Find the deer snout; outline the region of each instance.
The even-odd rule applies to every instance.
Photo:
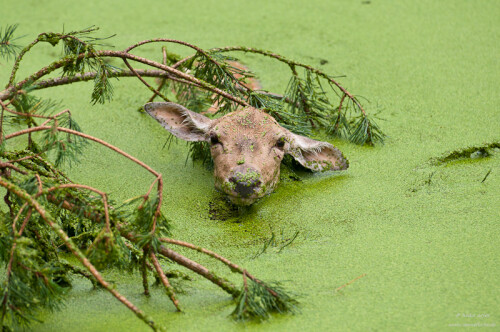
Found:
[[[255,169],[251,167],[242,165],[237,167],[232,171],[230,176],[229,181],[234,184],[234,190],[239,196],[243,197],[247,197],[253,194],[257,188],[261,185],[261,174]]]

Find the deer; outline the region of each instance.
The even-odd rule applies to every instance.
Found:
[[[215,188],[225,194],[234,205],[243,206],[251,205],[259,199],[273,192],[279,181],[280,165],[285,155],[289,154],[302,166],[314,172],[325,172],[347,170],[349,163],[340,150],[327,142],[319,141],[293,133],[280,125],[275,119],[264,111],[253,107],[244,107],[218,118],[212,119],[202,114],[191,111],[183,106],[172,102],[152,102],[144,105],[144,110],[174,136],[189,142],[207,142],[210,146],[210,150],[214,165]]]

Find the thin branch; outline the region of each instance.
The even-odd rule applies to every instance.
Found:
[[[169,238],[160,238],[159,241],[169,243],[176,245],[192,249],[205,254],[214,258],[220,261],[229,267],[231,270],[247,276],[254,281],[263,285],[264,285],[262,281],[249,273],[244,269],[233,263],[227,259],[210,250],[194,245],[190,243]],[[277,297],[276,293],[270,289],[266,287],[273,296]]]
[[[0,101],[1,108],[0,121],[0,146],[3,142],[3,129],[4,111],[6,109],[8,109],[5,104]]]
[[[166,101],[170,101],[167,97],[163,95],[160,91],[154,88],[142,78],[140,74],[132,67],[126,59],[123,59],[123,61],[128,68],[129,68],[131,72],[133,72],[140,81],[150,90],[156,95],[160,96],[160,97]]]
[[[10,162],[0,162],[0,169],[5,168],[9,168],[15,170],[15,171],[24,175],[28,174],[28,173],[22,170],[16,166],[11,164]]]
[[[34,46],[41,40],[39,40],[40,34],[35,40],[24,48],[19,54],[16,59],[10,76],[9,81],[6,87],[12,86],[13,82],[14,82],[16,73],[19,67],[20,62],[25,54]]]
[[[338,88],[352,100],[354,104],[358,107],[364,116],[366,116],[366,112],[361,105],[352,94],[345,89],[342,85],[325,73],[315,68],[286,58],[282,56],[268,51],[252,48],[243,47],[235,46],[237,47],[214,48],[209,50],[215,52],[228,52],[237,51],[253,53],[259,54],[273,58],[285,63],[291,66],[295,66],[302,67],[317,75],[322,77],[333,84]]]
[[[165,274],[164,273],[162,269],[154,252],[150,251],[149,252],[149,256],[158,275],[166,290],[167,294],[173,303],[177,310],[177,311],[181,312],[183,310],[181,310],[177,299],[176,299],[174,290]]]
[[[162,63],[165,65],[167,65],[167,57],[166,48],[164,47],[162,47],[163,59]],[[162,89],[166,82],[166,79],[161,79],[161,81],[157,89],[155,90],[159,91]],[[148,103],[153,102],[155,98],[158,94],[157,95],[155,91],[148,101]]]
[[[233,270],[237,271],[243,274],[244,269],[233,263],[227,259],[212,251],[195,245],[187,242],[164,237],[159,239],[160,241],[184,247],[203,253],[220,261],[229,267]]]
[[[147,253],[148,249],[147,248],[143,248],[143,254],[141,258],[141,271],[143,287],[144,291],[144,295],[148,296],[150,295],[149,288],[148,278],[147,269],[147,263],[148,265],[147,258]],[[128,245],[127,247],[130,249]]]
[[[161,174],[157,172],[147,165],[141,161],[118,148],[102,140],[86,134],[70,129],[62,127],[56,127],[55,130],[68,133],[85,138],[92,141],[96,142],[122,155],[136,163],[144,168],[150,172],[157,177],[161,177]],[[54,129],[53,127],[49,126],[38,126],[19,131],[5,136],[4,139],[7,140],[19,136],[26,134],[45,130]]]
[[[66,76],[49,79],[37,82],[33,87],[35,90],[47,88],[55,86],[70,84],[77,82],[80,82],[94,80],[97,75],[97,72],[86,72],[82,74],[78,73],[73,76]],[[134,69],[136,73],[143,77],[148,77],[167,78],[172,79],[171,75],[161,70],[152,70]],[[109,78],[122,77],[135,77],[136,75],[134,72],[125,70],[120,71],[114,71],[109,74]]]
[[[351,285],[351,284],[365,276],[366,276],[366,273],[363,274],[357,277],[345,284],[339,287],[335,290],[337,292],[344,288],[345,287]]]
[[[68,109],[66,109],[52,116],[48,117],[48,120],[47,120],[40,125],[43,126],[50,122],[51,121],[57,121],[57,118],[61,115],[67,113],[68,113],[68,115],[71,119],[71,111]]]
[[[208,57],[210,56],[202,49],[192,44],[182,41],[173,39],[158,38],[154,39],[144,40],[130,46],[123,51],[128,53],[133,49],[139,46],[149,43],[155,43],[162,42],[175,43],[190,47],[191,48],[203,54]]]
[[[338,114],[334,127],[334,131],[337,131],[339,127],[341,116],[342,105],[344,100],[347,95],[345,94],[343,94],[338,107]]]

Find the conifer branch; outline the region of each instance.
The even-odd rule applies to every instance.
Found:
[[[108,207],[108,203],[107,194],[99,190],[89,186],[80,184],[61,184],[47,189],[47,193],[50,193],[54,191],[66,188],[77,188],[92,191],[98,194],[102,197],[103,205],[104,203],[105,221],[106,231],[109,235],[111,232],[111,228]]]
[[[104,280],[101,275],[85,256],[72,241],[57,223],[53,221],[51,216],[49,216],[45,210],[33,197],[17,186],[0,176],[0,185],[11,192],[34,208],[42,218],[53,230],[60,238],[80,262],[93,276],[103,287],[128,308],[135,313],[138,318],[142,320],[155,331],[162,331],[163,329],[155,323],[152,319],[130,302],[127,298],[122,295]]]

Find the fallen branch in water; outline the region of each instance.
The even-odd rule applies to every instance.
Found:
[[[42,306],[56,310],[71,282],[70,274],[78,274],[105,289],[155,331],[164,329],[108,283],[101,272],[110,268],[139,271],[145,295],[149,294],[148,274],[153,274],[163,285],[175,308],[180,312],[180,305],[162,265],[174,262],[205,278],[232,296],[236,303],[233,315],[236,319],[266,319],[271,312],[295,313],[297,301],[283,290],[279,284],[264,282],[238,265],[212,251],[170,237],[169,220],[163,215],[163,176],[145,163],[101,139],[82,133],[69,110],[60,108],[53,102],[34,96],[33,91],[93,80],[92,103],[104,103],[111,100],[113,93],[112,78],[133,77],[141,81],[153,94],[165,100],[173,99],[198,112],[203,112],[211,105],[217,105],[212,117],[227,113],[239,107],[251,106],[265,110],[284,126],[297,133],[309,133],[314,128],[322,128],[335,136],[342,136],[362,145],[381,142],[384,136],[355,97],[333,78],[310,66],[293,61],[271,52],[239,47],[205,50],[186,42],[170,39],[154,39],[138,42],[121,51],[98,49],[106,38],[94,37],[95,28],[63,33],[41,33],[23,49],[12,43],[15,25],[0,31],[0,55],[5,58],[17,54],[7,84],[0,94],[0,185],[5,191],[4,201],[8,211],[0,210],[0,261],[6,264],[5,277],[0,287],[0,324],[3,329],[24,328],[36,319],[36,310]],[[117,205],[105,190],[74,182],[61,171],[61,164],[75,162],[88,142],[95,142],[135,163],[153,175],[154,179],[146,184],[146,193]],[[244,67],[235,65],[225,52],[249,52],[271,58],[288,65],[292,73],[288,88],[282,93],[262,91],[260,87],[246,84],[255,76]],[[63,46],[64,56],[21,79],[17,79],[18,71],[27,54],[33,52],[40,43]],[[207,267],[171,249],[171,245],[186,247],[201,252],[223,263],[241,276],[242,286],[238,287],[231,281],[215,273]],[[162,48],[162,63],[130,53],[136,48],[151,43],[172,43],[188,47],[197,53],[184,59]],[[63,260],[58,253],[64,249],[76,258],[83,267]],[[22,136],[27,138],[27,148],[18,151]],[[157,89],[153,87],[148,78],[161,79]],[[119,68],[110,64],[112,60],[119,60],[126,68]],[[137,64],[148,69],[136,68]]]

